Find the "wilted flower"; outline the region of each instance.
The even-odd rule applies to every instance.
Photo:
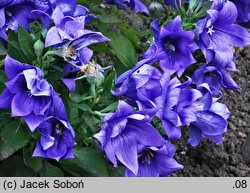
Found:
[[[74,131],[68,120],[64,106],[62,101],[58,95],[53,96],[53,106],[50,110],[48,117],[45,121],[40,124],[37,129],[41,133],[41,137],[37,143],[36,147],[34,151],[33,156],[37,156],[45,158],[49,158],[57,160],[61,159],[65,159],[74,158],[74,149],[75,143],[74,139],[75,135]]]
[[[165,142],[164,140],[154,127],[151,126],[150,121],[150,117],[142,111],[134,111],[133,107],[122,101],[120,101],[116,112],[106,115],[103,120],[103,124],[100,132],[94,136],[100,141],[102,146],[105,151],[108,158],[114,165],[116,167],[118,161],[124,165],[135,175],[137,175],[139,167],[138,160],[138,147],[142,145],[144,146],[161,147],[163,146]]]
[[[148,10],[146,6],[140,1],[142,0],[106,0],[107,3],[114,4],[118,7],[117,8],[121,9],[125,9],[125,8],[124,4],[125,5],[129,7],[134,10],[135,13],[140,12],[142,12],[148,14]]]
[[[184,71],[187,67],[196,62],[192,54],[198,47],[194,41],[194,33],[191,31],[183,31],[181,28],[181,17],[177,16],[176,18],[163,28],[160,30],[159,21],[155,20],[151,25],[155,35],[155,44],[150,47],[144,55],[143,58],[148,57],[149,54],[152,53],[152,49],[155,49],[155,45],[157,48],[157,52],[153,58],[152,57],[152,62],[159,61],[162,69],[171,73],[172,74],[176,72],[180,76]]]
[[[6,84],[6,88],[0,96],[0,108],[10,108],[12,112],[12,117],[18,116],[22,116],[32,131],[45,119],[50,108],[52,103],[52,97],[54,93],[52,86],[44,79],[44,75],[42,71],[36,67],[21,63],[7,56],[4,63],[6,73],[9,80]]]
[[[87,48],[83,48],[81,52],[82,55],[78,58],[82,60],[81,61],[77,61],[79,62],[75,64],[79,66],[77,68],[69,63],[67,63],[63,69],[66,73],[66,74],[62,79],[63,83],[67,86],[70,92],[73,92],[75,89],[75,80],[77,76],[81,70],[80,68],[82,68],[90,61],[93,54],[93,51],[91,49]]]
[[[226,64],[230,63],[233,59],[233,55],[232,46],[237,47],[247,46],[250,42],[250,36],[247,30],[238,25],[234,23],[237,17],[237,10],[235,6],[232,2],[228,1],[224,2],[217,2],[213,5],[211,9],[207,11],[208,15],[207,17],[203,19],[198,22],[196,27],[196,31],[199,37],[199,45],[201,49],[204,54],[207,61],[210,62],[216,57],[216,60]]]

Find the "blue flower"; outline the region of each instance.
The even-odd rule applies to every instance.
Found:
[[[211,9],[207,10],[208,16],[197,23],[196,31],[199,37],[199,45],[201,49],[204,54],[207,61],[210,62],[215,59],[221,63],[228,64],[233,60],[233,52],[231,47],[240,47],[248,45],[250,42],[250,36],[247,30],[238,25],[234,23],[237,17],[237,10],[235,6],[232,2],[228,1],[224,2],[218,2],[216,0]]]
[[[136,175],[127,168],[126,171],[125,176],[130,177],[152,177],[169,176],[174,172],[183,168],[183,166],[177,163],[175,159],[173,157],[175,152],[175,148],[173,144],[172,144],[168,141],[167,140],[163,146],[159,148],[157,147],[150,147],[142,146],[138,148],[138,159],[139,165],[138,174]]]
[[[248,24],[249,27],[250,17],[250,1],[248,0],[230,0],[236,5],[238,13],[237,21],[242,24]]]
[[[223,87],[227,89],[240,89],[239,87],[232,78],[228,71],[236,71],[236,67],[234,63],[232,61],[230,64],[226,65],[221,64],[215,61],[213,61],[208,64],[202,64],[199,69],[198,69],[193,73],[192,78],[194,84],[199,85],[205,83],[207,83],[214,93],[219,91],[221,87]]]
[[[106,115],[103,120],[103,124],[101,128],[101,131],[94,136],[96,138],[99,140],[102,146],[105,151],[108,158],[114,165],[116,167],[119,161],[135,175],[137,175],[139,167],[138,160],[138,147],[142,145],[144,146],[161,147],[165,144],[164,140],[154,127],[151,126],[150,121],[150,117],[142,111],[134,111],[133,107],[122,101],[120,101],[116,112]]]
[[[32,131],[45,119],[50,108],[52,104],[52,97],[55,93],[51,85],[44,79],[44,75],[42,71],[35,67],[25,64],[23,64],[7,56],[4,63],[6,73],[9,80],[6,84],[6,88],[0,96],[0,108],[6,108],[11,109],[13,117],[18,116],[22,116]]]
[[[196,62],[193,56],[193,54],[198,47],[194,41],[194,35],[193,31],[183,31],[181,28],[181,17],[177,16],[176,18],[163,28],[160,30],[159,21],[155,20],[151,25],[155,35],[155,44],[152,45],[143,56],[143,58],[147,57],[147,59],[155,48],[156,45],[158,51],[152,59],[152,63],[153,62],[159,61],[161,67],[164,71],[168,71],[172,74],[176,72],[180,77],[187,67]]]
[[[227,130],[227,120],[230,114],[230,113],[227,107],[223,104],[217,101],[220,98],[216,98],[212,97],[212,94],[210,90],[207,90],[210,88],[205,84],[199,87],[202,92],[203,96],[196,101],[195,101],[192,106],[197,110],[194,114],[196,118],[196,121],[192,121],[190,124],[190,135],[188,141],[192,146],[196,146],[199,144],[203,137],[205,137],[211,141],[219,145],[222,141],[222,136]]]
[[[112,92],[113,95],[118,96],[122,96],[134,101],[138,101],[142,102],[147,103],[150,105],[154,99],[160,95],[161,95],[162,89],[162,85],[161,87],[160,80],[162,75],[160,71],[156,68],[152,66],[147,64],[147,62],[151,58],[142,60],[136,64],[134,68],[124,73],[116,80],[115,84],[117,88],[116,90]]]
[[[53,105],[50,109],[48,116],[37,128],[41,135],[39,140],[34,151],[33,156],[39,156],[39,157],[55,159],[55,160],[64,159],[74,158],[74,152],[75,140],[74,142],[75,135],[74,131],[68,120],[63,102],[59,96],[60,95],[53,95]]]
[[[45,11],[49,8],[47,2],[39,1],[34,1],[28,0],[30,1],[20,0],[5,0],[0,2],[0,38],[3,42],[7,40],[7,34],[6,34],[9,29],[16,31],[17,31],[19,25],[26,29],[27,31],[29,28],[29,23],[41,17],[42,16],[39,12],[33,13],[32,11],[36,9],[38,10]]]

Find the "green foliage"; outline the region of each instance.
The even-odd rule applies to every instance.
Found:
[[[30,145],[25,146],[23,149],[23,157],[25,165],[34,170],[34,172],[36,172],[40,171],[43,165],[43,159],[38,157],[32,157],[33,152],[34,148],[34,145],[28,144]]]
[[[45,160],[43,163],[42,169],[41,169],[39,173],[41,177],[64,177],[64,174],[62,170],[58,167],[57,167]]]
[[[26,128],[23,128],[20,123],[19,121],[12,121],[8,123],[0,130],[0,161],[6,159],[13,154],[18,150],[25,146],[28,142],[30,138],[30,135]]]

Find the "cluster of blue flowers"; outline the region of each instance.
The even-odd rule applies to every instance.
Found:
[[[74,130],[69,122],[63,102],[59,94],[54,91],[52,85],[44,79],[44,75],[41,69],[28,64],[21,63],[8,56],[7,56],[4,63],[5,71],[9,81],[6,84],[6,88],[0,96],[0,108],[11,109],[11,113],[12,117],[23,117],[32,132],[36,130],[40,132],[41,136],[32,155],[47,158],[51,158],[56,160],[74,158],[75,135]],[[86,7],[77,5],[75,0],[70,1],[62,0],[5,0],[0,2],[0,41],[6,44],[8,30],[17,31],[19,25],[29,31],[29,24],[36,19],[41,19],[44,29],[48,29],[45,42],[45,47],[53,46],[56,51],[60,51],[62,57],[69,62],[64,69],[67,73],[62,80],[66,85],[70,91],[74,91],[76,74],[81,70],[88,73],[86,65],[90,62],[93,52],[87,46],[100,42],[109,41],[99,32],[94,32],[85,28],[85,24],[95,16],[87,14],[88,10]],[[102,69],[96,69],[97,73]],[[54,26],[50,27],[53,22]]]
[[[143,55],[141,60],[130,70],[121,75],[116,81],[116,88],[112,94],[121,98],[116,112],[105,116],[101,130],[95,137],[99,140],[108,158],[116,167],[118,162],[126,166],[126,176],[169,176],[172,172],[183,168],[173,159],[175,149],[169,140],[178,140],[181,136],[181,128],[190,130],[188,143],[193,146],[197,146],[204,137],[217,144],[222,143],[222,136],[227,130],[227,120],[230,114],[227,106],[219,102],[222,96],[220,89],[223,87],[227,89],[240,89],[231,77],[228,71],[236,71],[234,60],[234,47],[242,47],[250,44],[250,35],[247,30],[235,22],[245,23],[249,22],[249,1],[244,0],[231,2],[226,0],[214,0],[211,7],[207,12],[207,15],[197,22],[195,30],[185,32],[182,28],[182,20],[180,16],[161,28],[157,18],[151,25],[156,40]],[[179,79],[187,68],[193,64],[197,63],[194,54],[197,50],[201,50],[205,57],[206,63],[200,65],[191,78],[187,76],[187,82],[181,83]],[[150,123],[154,117],[158,117],[164,127],[166,135],[164,139],[160,134]],[[118,7],[123,2],[131,2],[135,3],[139,1],[120,1],[115,1]],[[164,1],[172,4],[176,8],[181,5],[173,1]],[[162,71],[155,67],[158,63]]]
[[[181,16],[177,16],[165,26],[160,26],[160,19],[154,20],[151,25],[154,35],[154,41],[142,56],[140,61],[131,69],[122,74],[115,82],[115,89],[112,94],[120,98],[118,106],[115,112],[104,116],[100,132],[93,136],[100,141],[108,159],[116,167],[120,164],[126,167],[125,176],[170,176],[173,172],[184,168],[174,158],[175,148],[170,140],[177,140],[181,138],[183,129],[190,129],[188,143],[192,146],[197,146],[204,137],[217,144],[222,143],[222,136],[227,130],[227,120],[230,114],[228,108],[219,101],[222,97],[221,87],[228,89],[240,89],[231,76],[229,71],[236,72],[234,48],[250,45],[250,34],[243,26],[250,26],[250,2],[246,0],[213,0],[204,17],[199,19],[194,30],[184,30]],[[63,69],[66,74],[61,80],[66,85],[70,92],[74,91],[76,86],[75,81],[87,76],[97,76],[103,72],[102,67],[91,62],[93,52],[88,46],[98,43],[110,41],[102,33],[93,31],[85,28],[86,24],[96,16],[89,14],[87,8],[77,4],[75,0],[2,0],[0,4],[0,41],[6,46],[8,37],[8,30],[18,31],[19,25],[28,31],[30,23],[37,19],[41,20],[44,31],[46,31],[45,46],[52,48],[46,54],[55,54],[64,59],[67,63]],[[0,108],[11,109],[11,117],[22,117],[32,132],[39,131],[40,138],[32,155],[46,158],[51,158],[56,160],[74,158],[75,135],[74,130],[70,124],[63,102],[60,96],[46,79],[42,70],[34,66],[22,63],[7,55],[4,62],[4,66],[8,81],[5,89],[0,96]],[[148,8],[139,0],[106,0],[107,3],[114,4],[120,9],[132,8],[135,13],[140,12],[149,14]],[[188,0],[165,0],[162,2],[171,4],[175,9],[179,9]],[[181,81],[186,70],[195,64],[199,66],[190,77],[186,77],[186,82]],[[160,133],[151,123],[156,117],[161,123],[164,131]],[[195,52],[203,53],[205,62],[201,63],[195,56]],[[203,0],[197,1],[202,6]],[[81,77],[77,77],[81,73],[85,74]]]

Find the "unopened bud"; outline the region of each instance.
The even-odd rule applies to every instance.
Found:
[[[34,45],[34,49],[37,56],[38,57],[40,57],[42,55],[44,48],[44,44],[40,39],[36,41]]]
[[[149,10],[151,17],[155,18],[159,18],[162,14],[164,12],[164,8],[162,4],[158,2],[152,2],[149,7]]]

